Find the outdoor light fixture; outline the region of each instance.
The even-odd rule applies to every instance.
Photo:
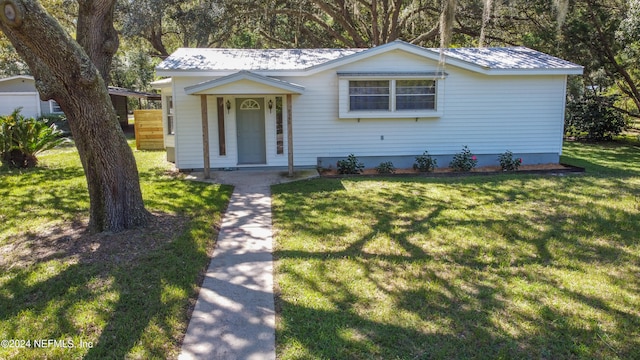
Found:
[[[229,113],[231,106],[231,104],[229,100],[227,100],[226,103],[226,108],[228,112]]]
[[[271,114],[273,106],[273,101],[271,100],[269,100],[268,103],[268,107],[270,111]]]

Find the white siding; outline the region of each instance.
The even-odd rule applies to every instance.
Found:
[[[181,169],[203,168],[203,150],[200,95],[187,95],[184,91],[185,87],[202,82],[204,79],[184,78],[174,78],[174,103],[176,114],[176,166]],[[210,167],[215,168],[238,167],[237,148],[237,135],[235,121],[236,111],[235,96],[207,95],[210,159]],[[284,112],[284,131],[286,135],[286,95],[270,95],[257,94],[253,95],[241,95],[237,97],[264,97],[266,148],[267,166],[287,166],[287,145],[285,141],[283,154],[277,154],[276,143],[276,120],[275,97],[282,96]],[[224,109],[225,117],[225,127],[226,155],[219,155],[219,148],[217,104],[216,97],[223,97],[225,104],[228,99],[231,105],[230,110]],[[273,100],[274,108],[270,111],[266,105],[269,100]],[[205,81],[213,79],[208,77]]]
[[[41,115],[40,102],[38,92],[24,92],[22,93],[0,93],[0,115],[9,115],[17,108],[22,107],[21,114],[26,117],[32,117],[36,118]]]
[[[476,154],[498,154],[509,150],[515,153],[561,153],[566,79],[565,75],[523,76],[489,76],[450,66],[442,67],[436,62],[398,50],[394,50],[357,62],[304,77],[282,77],[280,79],[305,86],[304,95],[293,95],[293,115],[294,161],[297,166],[315,166],[319,157],[345,156],[353,152],[356,156],[417,155],[427,150],[434,155],[457,153],[466,145]],[[439,117],[392,119],[338,119],[338,72],[426,72],[443,70],[447,73],[446,79],[439,80]],[[174,95],[178,131],[176,136],[177,166],[181,168],[202,168],[202,129],[200,121],[200,96],[185,95],[184,88],[213,78],[174,78]],[[227,156],[218,157],[216,95],[208,96],[211,161],[211,167],[237,167],[234,96],[224,97],[233,103],[229,112],[225,109]],[[286,140],[284,154],[276,156],[275,133],[275,111],[265,109],[267,146],[267,166],[287,166]],[[266,95],[264,100],[275,99],[273,95]]]

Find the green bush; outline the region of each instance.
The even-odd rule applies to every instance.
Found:
[[[337,163],[338,174],[358,174],[362,172],[364,168],[364,164],[358,161],[357,157],[353,154],[350,154],[346,160],[339,160]]]
[[[20,168],[36,167],[38,161],[36,155],[41,152],[47,150],[64,143],[67,139],[60,137],[61,133],[54,124],[49,125],[45,122],[37,120],[33,118],[26,118],[20,113],[21,109],[17,108],[11,115],[0,117],[0,158],[2,162],[10,166]]]
[[[513,153],[510,151],[506,151],[506,152],[502,154],[498,157],[500,165],[503,171],[517,171],[522,162],[522,158],[515,158],[513,157]]]
[[[375,169],[380,174],[391,174],[395,173],[396,169],[391,161],[386,161],[388,162],[383,162],[378,165]]]
[[[460,153],[456,153],[453,158],[453,159],[450,163],[450,167],[455,171],[460,171],[464,172],[469,171],[474,168],[477,164],[477,158],[469,149],[466,145],[465,145]]]
[[[430,172],[434,170],[437,166],[437,160],[431,157],[426,150],[422,155],[416,157],[413,165],[413,169],[422,172]]]
[[[619,135],[626,127],[625,121],[621,113],[613,107],[614,97],[592,97],[569,102],[567,106],[567,113],[565,117],[565,135],[579,139],[594,141],[609,140],[614,136]]]
[[[56,128],[60,130],[64,136],[70,136],[71,134],[70,128],[65,114],[48,114],[47,115],[43,115],[37,118],[38,121],[41,121],[49,125],[55,124]]]

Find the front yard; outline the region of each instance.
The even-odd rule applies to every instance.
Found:
[[[564,162],[588,168],[584,175],[544,176],[503,175],[465,178],[365,179],[321,179],[275,186],[273,190],[277,299],[277,353],[279,359],[313,359],[543,358],[626,359],[639,357],[640,337],[640,148],[629,145],[597,145],[566,143]]]
[[[88,359],[157,358],[176,357],[187,325],[189,308],[196,295],[198,278],[205,268],[217,234],[215,228],[231,194],[231,187],[196,183],[184,180],[169,171],[164,152],[135,152],[140,172],[143,195],[148,209],[154,213],[153,224],[147,229],[129,230],[123,233],[90,235],[83,232],[89,205],[85,179],[75,147],[46,152],[41,158],[42,168],[21,171],[0,168],[0,338],[0,359]]]

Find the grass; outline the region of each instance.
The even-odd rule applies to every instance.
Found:
[[[1,347],[0,354],[1,359],[56,359],[85,358],[89,359],[164,358],[176,356],[187,324],[189,307],[196,295],[198,279],[208,262],[216,234],[215,228],[231,194],[231,187],[183,181],[178,175],[171,174],[163,152],[135,152],[140,173],[142,190],[147,208],[155,214],[156,222],[147,230],[132,230],[123,235],[109,234],[89,237],[81,231],[86,219],[89,204],[85,180],[77,153],[73,147],[48,152],[40,157],[41,168],[27,170],[0,169],[0,339],[29,341],[31,348]],[[35,340],[57,340],[43,343]]]
[[[563,176],[503,175],[447,179],[421,178],[405,179],[379,178],[319,179],[275,186],[273,190],[277,299],[277,355],[279,359],[408,359],[455,358],[500,359],[525,358],[626,359],[639,358],[640,338],[640,177],[640,147],[630,145],[566,143],[562,161],[587,168],[586,174]]]

